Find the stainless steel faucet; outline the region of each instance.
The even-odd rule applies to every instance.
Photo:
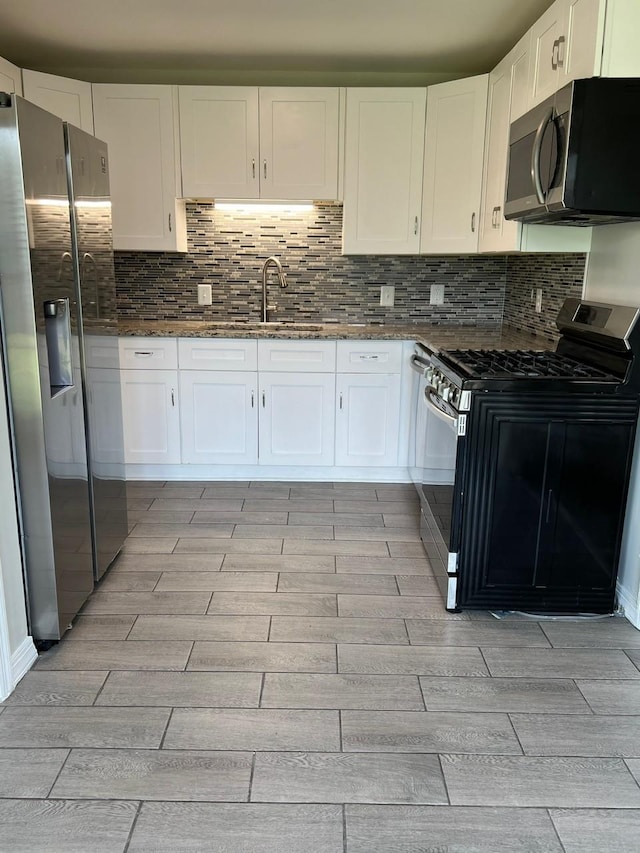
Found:
[[[274,256],[270,256],[265,260],[262,270],[262,322],[268,322],[267,284],[267,277],[269,266],[272,265],[276,267],[277,271],[279,284],[282,289],[287,287],[286,275],[278,258]]]

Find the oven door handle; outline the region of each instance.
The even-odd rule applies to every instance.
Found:
[[[424,393],[424,400],[427,405],[433,412],[435,414],[453,428],[457,430],[457,416],[451,415],[444,411],[434,402],[434,398],[440,399],[435,390],[432,386],[426,386]]]
[[[540,123],[537,129],[532,150],[531,171],[531,175],[534,186],[537,199],[540,204],[545,204],[545,192],[542,184],[541,167],[540,169],[541,152],[544,134],[547,127],[553,120],[554,116],[554,109],[552,106],[545,114]]]
[[[410,359],[410,365],[413,370],[423,375],[425,371],[429,366],[429,362],[423,359],[418,355],[414,353]]]

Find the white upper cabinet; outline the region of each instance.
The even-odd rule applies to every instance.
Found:
[[[485,156],[480,226],[479,248],[480,252],[589,252],[592,229],[557,226],[524,225],[517,221],[505,219],[503,213],[508,155],[510,122],[516,117],[512,115],[512,103],[516,103],[517,115],[523,114],[523,76],[526,68],[530,34],[528,33],[490,74],[485,145]]]
[[[179,91],[183,186],[184,196],[213,198],[334,199],[338,196],[339,88],[280,88],[181,86]]]
[[[176,93],[174,87],[157,85],[134,85],[93,84],[95,135],[107,142],[109,150],[114,249],[126,250],[186,251],[186,224],[183,203],[175,200],[181,196],[174,115]]]
[[[22,90],[21,69],[8,61],[0,57],[0,91],[14,94],[22,95]]]
[[[531,94],[530,106],[534,106],[554,94],[560,86],[560,74],[558,60],[560,49],[566,51],[566,37],[563,33],[565,6],[564,0],[557,0],[538,20],[531,29],[531,41],[532,59],[530,68],[531,78],[530,90]]]
[[[427,95],[422,226],[420,252],[433,254],[477,252],[480,221],[480,210],[487,97],[488,74],[428,87]]]
[[[485,155],[479,245],[480,251],[500,251],[508,247],[514,247],[517,240],[518,223],[506,221],[501,214],[505,191],[509,128],[512,61],[510,53],[489,75]]]
[[[640,3],[636,0],[557,0],[530,29],[532,52],[529,80],[529,106],[533,107],[573,80],[601,75],[607,77],[640,77],[640,53],[637,46],[637,36],[640,26]]]
[[[187,197],[259,198],[258,89],[250,87],[179,86],[179,99],[183,194]]]
[[[426,90],[422,88],[352,88],[347,90],[343,237],[343,253],[348,254],[417,254],[419,250],[426,98]]]
[[[90,83],[83,81],[24,69],[23,73],[23,92],[26,99],[90,134],[94,133],[92,94],[92,88]]]
[[[259,93],[261,181],[261,196],[269,198],[302,199],[337,199],[338,192],[339,90],[335,88],[260,88]]]

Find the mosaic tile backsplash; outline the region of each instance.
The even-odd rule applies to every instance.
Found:
[[[505,324],[518,329],[553,338],[558,337],[555,319],[564,299],[568,297],[580,298],[582,292],[586,255],[582,254],[527,254],[507,257],[507,266],[504,317]],[[535,313],[535,291],[538,287],[542,289],[542,313]]]
[[[265,259],[272,254],[280,259],[287,275],[288,289],[281,290],[272,269],[269,280],[270,319],[278,320],[361,322],[429,322],[447,324],[497,325],[502,321],[506,279],[507,259],[499,256],[342,256],[341,251],[342,205],[318,204],[310,211],[291,213],[242,213],[216,210],[212,203],[199,202],[187,204],[188,238],[189,251],[185,254],[115,252],[119,315],[141,319],[259,320],[261,307],[261,270]],[[380,284],[395,284],[395,307],[386,309],[379,305]],[[200,282],[212,284],[213,306],[197,305],[197,286]],[[441,306],[429,305],[430,284],[445,284],[445,303]]]

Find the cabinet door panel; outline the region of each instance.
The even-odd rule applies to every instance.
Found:
[[[308,374],[304,375],[271,373],[260,375],[260,443],[259,454],[260,464],[279,465],[332,465],[334,460],[335,419],[334,415],[335,395],[335,374]]]
[[[633,427],[629,424],[577,422],[558,425],[556,429],[557,455],[557,472],[548,482],[544,519],[548,533],[547,550],[544,559],[546,571],[545,582],[552,587],[579,587],[609,589],[612,583],[612,572],[616,566],[618,537],[624,517],[625,491],[622,485],[625,481],[629,460],[629,450]]]
[[[337,390],[338,404],[336,426],[336,465],[353,466],[397,466],[399,434],[400,376],[393,375],[339,374],[337,378]]]
[[[125,250],[161,250],[186,251],[186,225],[183,219],[183,207],[177,206],[176,151],[175,147],[173,89],[169,86],[93,84],[95,133],[109,145],[114,248]]]
[[[565,11],[565,3],[561,0],[557,1],[541,16],[531,29],[531,44],[532,54],[530,88],[532,107],[554,94],[559,86],[560,76],[558,61],[560,48],[557,41],[563,35]]]
[[[93,135],[94,129],[91,83],[87,82],[24,69],[23,74],[24,98]]]
[[[427,120],[426,125],[421,253],[470,253],[477,252],[487,98],[487,74],[465,80],[429,87],[427,98]]]
[[[181,147],[183,190],[185,196],[231,198],[259,198],[258,105],[258,89],[253,87],[180,86],[179,91]]]
[[[266,198],[337,199],[339,112],[339,90],[335,88],[298,88],[261,88],[259,93],[260,103],[260,166],[261,195]]]
[[[480,251],[499,251],[506,248],[518,249],[519,222],[507,222],[502,214],[505,186],[508,145],[511,78],[511,60],[504,60],[489,76],[489,100],[487,118],[487,126],[483,196],[481,222]]]
[[[411,254],[419,251],[426,93],[424,89],[348,89],[347,94],[347,127],[345,173],[343,251],[347,254]]]
[[[22,87],[21,72],[20,68],[0,57],[0,91],[22,95]]]
[[[606,3],[601,0],[568,0],[565,21],[565,31],[566,43],[561,49],[560,55],[562,76],[560,86],[564,85],[572,80],[591,77],[600,73],[601,51],[604,23],[604,15]]]
[[[180,462],[180,436],[177,391],[177,371],[143,370],[123,370],[122,375],[122,398],[125,446],[125,463],[176,464]]]
[[[257,372],[180,371],[182,445],[182,463],[245,464],[257,464],[258,459],[257,406]]]
[[[485,578],[487,587],[535,587],[540,545],[539,541],[549,438],[549,425],[543,421],[531,422],[497,418],[493,425],[495,454],[491,463],[496,472],[495,484],[490,498],[492,508]],[[527,447],[527,454],[521,452],[521,447]]]

